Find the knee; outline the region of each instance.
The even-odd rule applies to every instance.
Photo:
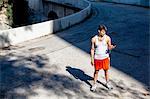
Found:
[[[105,74],[108,74],[108,70],[104,70]]]
[[[98,74],[99,71],[95,70],[94,74]]]

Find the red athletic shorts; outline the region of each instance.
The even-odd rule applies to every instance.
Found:
[[[94,58],[94,62],[95,70],[101,70],[99,69],[108,70],[110,67],[110,59],[108,58],[106,58],[101,60],[95,59]]]

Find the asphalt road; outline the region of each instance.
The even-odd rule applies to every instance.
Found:
[[[92,15],[87,20],[68,29],[57,33],[36,39],[13,46],[9,49],[5,50],[1,50],[0,63],[1,68],[0,75],[0,98],[13,99],[77,99],[81,98],[82,99],[146,99],[150,98],[149,93],[150,80],[149,79],[150,74],[149,61],[149,19],[150,21],[149,13],[150,9],[134,6],[117,4],[109,3],[92,2]],[[105,24],[108,28],[108,34],[112,38],[112,42],[116,44],[117,48],[112,51],[111,55],[111,59],[110,80],[114,88],[114,89],[110,91],[104,85],[105,81],[103,71],[99,71],[99,79],[97,91],[93,93],[89,90],[92,83],[92,79],[94,68],[90,64],[90,40],[93,36],[97,34],[97,28],[99,24]]]

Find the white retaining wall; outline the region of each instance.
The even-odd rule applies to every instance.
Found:
[[[88,16],[90,15],[91,11],[91,6],[90,2],[89,2],[85,0],[48,0],[51,1],[59,3],[69,3],[75,6],[76,7],[83,9],[79,12],[76,13],[59,19],[43,22],[36,24],[20,27],[7,30],[0,31],[0,47],[6,47],[10,45],[14,45],[22,42],[25,41],[40,37],[46,35],[56,32],[71,26],[82,21],[83,20]]]

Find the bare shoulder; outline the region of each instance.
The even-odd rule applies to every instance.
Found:
[[[106,35],[106,39],[109,40],[111,39],[110,36]]]
[[[95,42],[96,36],[93,36],[91,40],[91,42]]]

